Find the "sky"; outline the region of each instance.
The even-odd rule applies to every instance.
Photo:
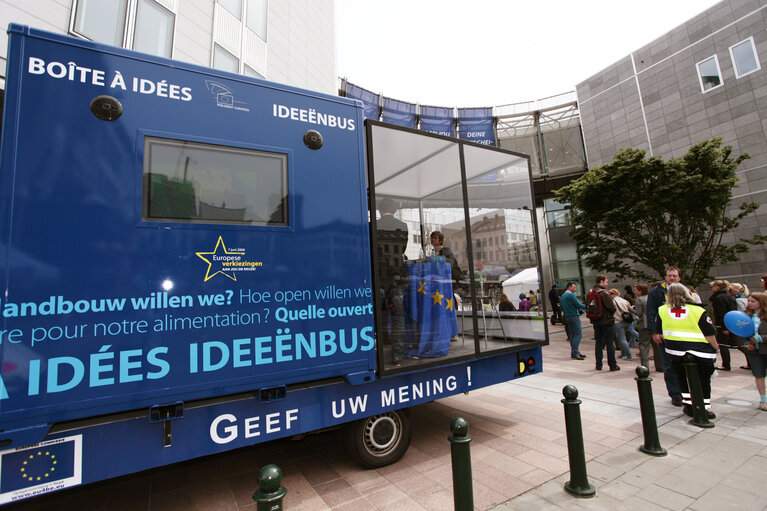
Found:
[[[477,107],[502,105],[535,100],[574,90],[576,84],[586,79],[712,6],[719,0],[411,0],[335,0],[337,75],[365,89],[399,100],[437,106]]]

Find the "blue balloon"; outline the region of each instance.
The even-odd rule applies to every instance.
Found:
[[[729,331],[738,336],[748,338],[754,336],[754,324],[751,317],[743,311],[730,311],[725,314],[724,320],[725,326]]]

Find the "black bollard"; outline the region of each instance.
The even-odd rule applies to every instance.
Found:
[[[468,434],[468,422],[464,419],[459,417],[452,420],[450,427],[452,434],[447,438],[451,443],[451,453],[454,499],[454,507],[455,511],[473,511],[474,507],[473,502],[473,492],[470,447],[471,438]]]
[[[587,476],[581,419],[579,406],[581,402],[578,398],[578,390],[570,384],[562,388],[565,399],[561,400],[564,406],[570,473],[570,479],[564,486],[565,490],[577,497],[586,498],[594,497],[596,490],[589,482]]]
[[[257,504],[256,511],[283,511],[282,500],[288,491],[281,485],[282,477],[282,471],[277,465],[271,464],[261,468],[258,475],[259,489],[254,493],[252,498]]]
[[[695,356],[687,352],[683,358],[683,362],[692,402],[693,415],[693,419],[687,422],[693,425],[704,428],[712,428],[716,425],[709,421],[705,407],[700,380],[697,361]]]
[[[636,377],[643,428],[644,436],[644,444],[638,448],[641,452],[655,456],[663,456],[667,455],[667,451],[661,447],[658,432],[651,384],[652,380],[649,376],[650,372],[647,367],[641,365],[636,368]]]

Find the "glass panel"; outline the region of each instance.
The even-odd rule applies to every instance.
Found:
[[[220,5],[229,12],[237,19],[241,19],[242,7],[242,0],[217,0]]]
[[[233,55],[218,45],[215,45],[214,52],[214,60],[213,67],[218,69],[235,73],[238,73],[239,67],[239,60]]]
[[[547,213],[546,217],[548,226],[552,228],[555,227],[565,227],[570,225],[570,212],[567,210],[561,210],[563,211],[558,211]]]
[[[536,135],[530,136],[519,136],[511,138],[501,138],[499,142],[501,148],[529,155],[533,174],[538,176],[540,173],[540,169],[538,163],[538,141]]]
[[[287,156],[282,154],[147,137],[145,142],[143,200],[143,220],[211,224],[262,225],[283,226],[288,225],[288,197]]]
[[[575,242],[570,244],[556,244],[552,245],[552,249],[553,257],[555,262],[573,260],[578,261],[577,249],[577,245]]]
[[[74,23],[74,31],[92,40],[122,47],[125,23],[127,0],[78,0]]]
[[[137,11],[137,20],[135,30],[133,48],[138,51],[170,58],[172,53],[174,14],[159,5],[153,0],[140,0]]]
[[[383,347],[383,369],[412,368],[457,357],[475,354],[474,340],[462,334],[462,328],[468,328],[472,321],[471,316],[458,317],[461,289],[468,289],[466,235],[458,144],[452,141],[374,125],[372,135],[375,194],[377,288],[376,318],[379,345]],[[441,235],[430,236],[434,231],[439,231]]]
[[[559,130],[547,132],[543,134],[548,171],[551,172],[586,169],[585,157],[582,139],[581,135],[580,126],[576,126]]]
[[[718,64],[717,57],[713,56],[697,64],[702,89],[704,92],[719,86],[722,82]]]
[[[568,261],[564,262],[554,263],[555,273],[555,278],[560,279],[577,280],[579,277],[579,265],[578,261]]]
[[[739,78],[757,70],[761,68],[756,56],[756,52],[753,43],[753,39],[750,38],[730,48],[732,58],[736,69],[736,77]]]
[[[533,217],[528,160],[514,155],[467,145],[464,149],[473,256],[475,267],[473,273],[477,301],[474,307],[478,328],[477,336],[480,351],[489,351],[523,344],[530,341],[546,341],[546,329],[544,320]],[[500,247],[490,240],[501,240]]]
[[[558,211],[566,209],[566,205],[558,202],[553,199],[544,199],[544,204],[546,212]]]
[[[267,9],[268,5],[267,0],[248,0],[247,11],[246,26],[264,41],[266,41],[267,35]]]
[[[266,78],[254,70],[250,67],[244,64],[243,69],[243,74],[247,76],[263,79]]]

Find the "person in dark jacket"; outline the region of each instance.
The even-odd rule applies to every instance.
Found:
[[[610,371],[616,371],[620,370],[615,357],[615,347],[613,342],[614,314],[616,310],[616,306],[612,298],[606,289],[608,282],[607,276],[603,274],[598,274],[595,279],[595,285],[593,290],[597,292],[601,298],[604,308],[604,313],[601,318],[592,321],[596,339],[595,346],[595,356],[596,362],[595,369],[601,372],[603,364],[603,358],[604,348],[607,348],[607,358]]]
[[[508,312],[516,310],[513,304],[510,300],[506,294],[501,294],[499,303],[498,310],[502,312]]]
[[[717,370],[727,371],[731,371],[731,357],[728,347],[732,344],[730,332],[726,328],[724,322],[724,317],[728,311],[738,310],[736,299],[729,292],[730,285],[727,281],[721,280],[715,280],[710,283],[712,294],[709,299],[712,305],[713,315],[713,321],[716,328],[716,338],[719,345],[722,364]]]
[[[551,323],[555,324],[557,321],[561,323],[563,322],[561,314],[560,303],[560,297],[557,286],[556,284],[553,284],[548,294],[552,309],[552,314]]]

